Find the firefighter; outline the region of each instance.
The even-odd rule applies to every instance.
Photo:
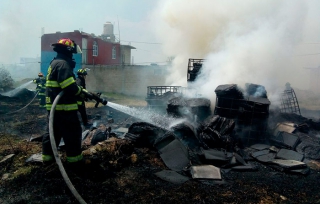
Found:
[[[92,126],[92,124],[88,122],[88,119],[86,111],[85,102],[86,100],[87,102],[87,98],[84,98],[80,96],[78,98],[77,104],[78,102],[78,109],[80,113],[82,120],[83,125],[87,128]],[[86,89],[86,84],[85,80],[87,75],[87,70],[86,68],[82,68],[77,71],[77,76],[78,76],[76,80],[77,85],[82,87],[82,88]]]
[[[80,122],[77,113],[78,109],[77,100],[77,96],[87,94],[86,90],[76,84],[75,76],[73,73],[76,63],[73,58],[73,54],[82,50],[70,39],[61,39],[56,43],[52,44],[53,50],[58,53],[55,58],[51,61],[46,79],[46,108],[48,112],[48,119],[49,121],[49,116],[52,105],[57,95],[62,91],[64,91],[64,93],[61,97],[55,108],[53,124],[53,130],[56,144],[60,143],[62,137],[64,141],[66,150],[67,162],[73,164],[81,164],[83,159],[81,147],[82,131]],[[53,161],[54,157],[52,151],[49,133],[49,123],[48,121],[47,132],[43,137],[42,146],[42,158],[44,162]]]
[[[285,85],[286,89],[285,87],[285,90],[291,90],[292,88],[291,89],[291,85],[288,81]]]
[[[45,94],[46,88],[45,83],[46,85],[46,80],[43,74],[43,73],[40,72],[38,75],[38,78],[34,79],[33,81],[36,85],[37,83],[36,90],[38,92],[39,106],[40,107],[45,107],[46,103],[45,102]]]

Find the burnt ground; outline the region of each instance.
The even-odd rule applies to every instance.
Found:
[[[148,147],[137,147],[129,141],[115,142],[110,151],[111,146],[105,145],[109,149],[108,154],[102,152],[103,146],[95,149],[101,154],[89,155],[85,156],[88,162],[80,174],[66,164],[62,153],[62,160],[71,181],[79,193],[87,203],[320,203],[319,185],[320,175],[319,170],[311,169],[308,175],[286,173],[279,170],[252,160],[251,163],[257,167],[257,171],[246,172],[228,171],[222,171],[222,181],[218,182],[210,180],[190,180],[182,184],[173,184],[156,177],[154,173],[167,169],[156,150]],[[18,112],[10,114],[6,113],[18,110],[28,103],[31,97],[17,98],[2,98],[0,100],[0,118],[1,122],[0,139],[0,162],[6,155],[15,154],[12,158],[0,163],[0,203],[79,203],[71,193],[62,177],[57,164],[28,163],[24,162],[33,154],[41,152],[41,142],[30,142],[30,138],[40,137],[45,131],[46,119],[46,112],[38,108],[35,102]],[[107,107],[89,108],[87,113],[94,117],[98,114],[102,117],[111,113],[114,120],[113,129],[120,127],[127,127],[136,119]],[[135,160],[132,155],[136,155]]]

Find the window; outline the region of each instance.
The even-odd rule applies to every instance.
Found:
[[[94,41],[93,44],[93,56],[98,56],[98,45],[96,41]]]
[[[112,59],[116,59],[116,46],[113,46],[112,51]]]

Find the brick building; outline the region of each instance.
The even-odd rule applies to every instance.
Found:
[[[131,57],[131,49],[136,49],[129,45],[120,45],[120,43],[115,41],[115,37],[113,33],[113,26],[110,22],[104,23],[103,32],[102,36],[97,36],[93,34],[90,34],[76,30],[72,32],[59,32],[47,34],[42,35],[41,40],[41,72],[47,75],[47,70],[52,59],[56,56],[56,52],[52,50],[51,44],[57,42],[58,39],[65,38],[69,38],[75,41],[79,45],[82,50],[82,54],[74,54],[74,58],[76,62],[75,72],[79,69],[88,65],[114,65],[125,64],[130,65]]]

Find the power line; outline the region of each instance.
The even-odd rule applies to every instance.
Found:
[[[293,56],[306,56],[315,55],[319,55],[320,53],[315,53],[313,54],[308,54],[296,55]]]
[[[137,43],[150,44],[161,44],[163,43],[149,42],[144,42],[134,41],[130,41],[122,40],[122,42],[128,42],[133,43]]]
[[[163,62],[137,62],[133,64],[141,64],[154,63],[158,64],[163,63],[167,63],[167,61]]]
[[[155,54],[163,56],[165,55],[157,52],[141,49],[140,48],[136,48],[137,51],[139,51],[139,50],[147,52],[151,54]]]

